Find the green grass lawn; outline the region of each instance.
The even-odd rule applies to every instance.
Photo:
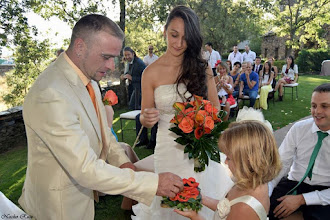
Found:
[[[291,94],[287,93],[284,98],[284,102],[276,102],[274,106],[270,101],[268,111],[263,111],[266,119],[270,121],[275,131],[276,130],[304,117],[310,114],[310,100],[313,89],[318,85],[323,83],[330,82],[330,77],[310,75],[304,75],[299,77],[298,99],[291,101]],[[27,151],[25,143],[21,143],[19,147],[0,155],[0,191],[4,193],[10,200],[17,204],[17,201],[20,196],[25,177],[27,158]],[[100,198],[100,202],[96,206],[96,214],[95,219],[103,220],[118,219],[130,219],[129,215],[119,208],[123,197],[119,196],[106,196]],[[122,109],[115,109],[114,125],[114,129],[118,136],[120,142],[121,140],[121,131],[119,118],[119,114],[129,110],[124,108]],[[129,130],[125,132],[124,138],[126,143],[133,145],[136,136],[135,131]],[[135,150],[139,157],[143,158],[153,153],[153,151],[143,148],[136,148]],[[123,127],[127,129],[135,127],[135,121],[123,121]]]

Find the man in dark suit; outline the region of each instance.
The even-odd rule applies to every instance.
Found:
[[[252,71],[256,72],[259,76],[259,72],[262,70],[263,66],[261,63],[261,57],[257,56],[255,60],[255,64],[253,64]]]
[[[135,51],[129,47],[125,47],[123,51],[124,56],[127,61],[128,61],[129,65],[129,70],[127,74],[123,75],[123,78],[131,81],[131,86],[132,84],[133,90],[132,94],[130,97],[129,106],[131,110],[137,110],[141,108],[141,80],[142,74],[146,66],[142,60],[138,57],[136,55]]]

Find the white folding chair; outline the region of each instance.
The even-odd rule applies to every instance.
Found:
[[[293,101],[293,92],[295,87],[296,93],[296,99],[298,99],[298,87],[299,83],[294,83],[292,84],[286,84],[282,87],[284,87],[284,96],[285,94],[286,88],[291,88],[291,93],[292,99]]]
[[[122,120],[133,120],[135,121],[136,116],[141,113],[141,110],[132,110],[134,111],[130,111],[125,113],[120,114],[120,121],[121,131],[122,141],[124,141],[124,130],[135,130],[135,125],[133,129],[123,129],[122,122]]]

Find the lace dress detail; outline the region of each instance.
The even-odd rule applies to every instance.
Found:
[[[160,119],[158,123],[157,141],[154,154],[154,167],[156,173],[169,172],[175,173],[182,178],[194,177],[200,184],[201,191],[205,195],[214,198],[224,198],[227,193],[233,184],[226,170],[222,165],[211,160],[205,171],[198,173],[194,173],[194,160],[189,160],[188,156],[184,152],[184,147],[173,140],[177,138],[176,134],[168,130],[173,125],[169,122],[174,117],[173,102],[184,102],[177,92],[177,88],[176,84],[171,84],[169,85],[162,85],[156,88],[154,92],[154,96],[156,108],[160,111]],[[132,207],[136,216],[132,216],[132,219],[152,220],[155,219],[167,220],[178,219],[187,219],[184,217],[179,215],[168,208],[161,208],[160,205],[161,197],[156,196],[151,206],[149,207],[140,203]],[[206,219],[212,219],[214,212],[206,207],[203,207],[199,213]],[[183,84],[179,84],[178,89],[181,95],[187,90]],[[191,95],[187,92],[185,95],[189,97]]]
[[[237,198],[230,201],[226,198],[220,200],[217,206],[217,210],[215,211],[213,220],[226,220],[226,219],[230,212],[231,208],[231,206],[241,202],[246,204],[250,206],[256,213],[259,217],[260,220],[266,220],[267,218],[267,214],[263,206],[257,199],[252,196],[246,195],[247,196],[242,196]]]

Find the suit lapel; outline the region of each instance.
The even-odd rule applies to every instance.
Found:
[[[64,56],[60,56],[55,62],[63,72],[71,87],[78,98],[81,102],[95,130],[100,141],[102,141],[100,126],[95,109],[92,102],[86,87],[84,86],[82,81],[81,80],[78,75],[68,62],[65,60]]]
[[[85,109],[87,114],[89,117],[92,123],[95,130],[100,141],[102,141],[100,126],[97,116],[96,111],[90,97],[88,92],[85,86],[81,83],[81,86],[76,85],[72,85],[72,88],[77,96],[79,98]]]

